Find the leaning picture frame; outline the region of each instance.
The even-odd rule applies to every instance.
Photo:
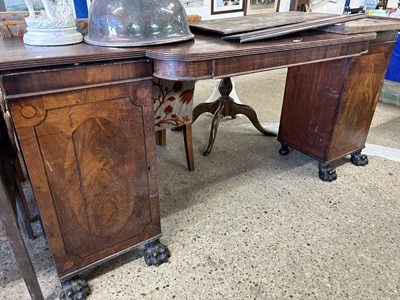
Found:
[[[180,0],[180,1],[185,8],[190,8],[203,7],[204,5],[204,0]]]
[[[246,8],[246,15],[250,14],[267,13],[278,12],[279,10],[280,0],[246,0],[247,3]]]
[[[211,13],[212,15],[217,14],[227,13],[238,12],[245,12],[247,0],[211,0]]]

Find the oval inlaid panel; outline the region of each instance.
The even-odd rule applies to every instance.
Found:
[[[97,117],[84,121],[72,135],[72,139],[68,148],[66,161],[76,161],[77,171],[66,166],[66,181],[72,184],[67,190],[69,201],[75,204],[72,208],[76,217],[90,234],[102,237],[109,236],[120,231],[129,220],[132,215],[135,204],[131,191],[132,187],[128,180],[133,179],[135,171],[133,158],[134,156],[123,132],[109,120]],[[78,174],[79,181],[75,180]]]

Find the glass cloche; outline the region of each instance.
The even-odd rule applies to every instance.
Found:
[[[90,6],[89,13],[89,21],[88,34],[83,38],[87,43],[99,46],[107,46],[120,47],[139,46],[168,43],[192,39],[193,35],[190,31],[185,9],[179,0],[93,0]]]

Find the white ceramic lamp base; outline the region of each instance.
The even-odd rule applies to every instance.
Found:
[[[82,34],[78,32],[76,27],[65,28],[55,29],[50,28],[48,29],[43,29],[31,28],[27,27],[27,33],[24,34],[23,38],[23,42],[28,45],[41,46],[56,46],[74,44],[82,42],[83,38]]]

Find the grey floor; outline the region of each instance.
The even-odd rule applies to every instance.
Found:
[[[351,165],[348,156],[335,163],[338,179],[331,183],[319,181],[316,161],[296,151],[284,157],[277,152],[280,146],[275,137],[265,137],[246,125],[250,122],[244,116],[233,119],[225,119],[221,122],[214,148],[209,157],[202,157],[202,151],[207,143],[211,115],[202,115],[193,125],[195,165],[197,169],[192,173],[187,172],[181,133],[168,131],[167,148],[158,148],[158,161],[161,219],[163,235],[162,242],[168,246],[172,255],[169,262],[157,267],[147,267],[138,250],[130,252],[83,274],[93,290],[90,299],[400,299],[400,162],[377,155],[369,155],[369,165],[362,167]],[[279,123],[280,112],[286,69],[235,77],[236,89],[241,102],[254,106],[262,123]],[[367,143],[389,147],[396,159],[400,146],[400,107],[379,102]],[[61,290],[50,253],[39,227],[36,223],[34,228],[40,236],[27,244],[46,299],[55,299]],[[0,299],[28,299],[29,297],[7,242],[0,242]],[[197,82],[195,104],[200,103],[209,97],[215,85],[215,80]]]

